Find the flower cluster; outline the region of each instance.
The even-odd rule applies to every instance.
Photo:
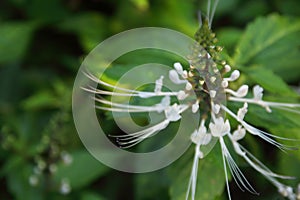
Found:
[[[105,82],[88,72],[85,73],[88,78],[102,86],[110,88],[114,92],[101,89],[93,88],[82,88],[85,90],[95,94],[95,101],[101,104],[96,106],[100,110],[118,112],[128,112],[132,113],[143,112],[154,112],[161,113],[165,116],[161,121],[143,130],[120,136],[112,136],[117,138],[118,145],[123,148],[129,148],[153,136],[164,129],[171,123],[181,120],[183,113],[190,109],[194,113],[200,112],[201,119],[198,128],[191,134],[190,139],[195,145],[195,150],[193,163],[186,198],[195,200],[198,165],[198,161],[206,156],[200,147],[210,144],[214,138],[218,141],[221,149],[229,199],[231,199],[228,178],[228,172],[230,172],[234,180],[241,190],[246,190],[254,194],[258,194],[251,184],[248,181],[233,159],[225,141],[228,140],[232,146],[235,153],[242,158],[254,169],[260,173],[278,189],[279,193],[291,200],[299,199],[298,191],[293,190],[293,188],[280,182],[279,179],[292,179],[293,177],[281,175],[273,172],[245,148],[240,142],[248,134],[263,140],[273,145],[283,151],[296,149],[295,147],[285,145],[279,142],[281,140],[292,140],[287,138],[277,136],[259,129],[245,120],[249,108],[253,103],[262,107],[271,114],[273,108],[299,113],[300,104],[281,103],[268,101],[263,100],[263,88],[258,85],[254,86],[250,95],[248,85],[242,85],[236,90],[231,89],[231,84],[240,78],[241,73],[237,70],[232,70],[232,67],[219,57],[219,53],[223,50],[217,43],[216,35],[211,30],[211,26],[217,3],[217,0],[210,11],[210,2],[209,0],[207,15],[195,37],[197,42],[192,49],[192,53],[188,58],[190,62],[189,68],[186,71],[179,62],[175,63],[174,68],[169,71],[169,77],[160,76],[155,82],[155,87],[154,91],[141,91],[122,88]],[[117,103],[108,100],[103,96],[117,96],[124,97],[133,96],[145,99],[155,97],[161,97],[161,102],[151,106],[132,105]],[[167,77],[173,83],[180,86],[181,90],[170,92],[163,91],[164,81]],[[233,103],[240,103],[240,107],[237,112],[232,111],[229,106]],[[238,125],[232,126],[227,116],[236,121]],[[171,101],[171,97],[176,97],[181,103]]]
[[[187,99],[191,95],[199,94],[195,92],[199,87],[195,88],[194,83],[187,81],[193,76],[191,72],[194,67],[189,71],[184,70],[180,63],[175,63],[173,68],[169,73],[169,78],[173,83],[182,85],[182,90],[175,92],[165,92],[161,91],[164,77],[161,77],[155,81],[155,90],[147,92],[142,91],[130,90],[114,86],[96,78],[93,74],[85,73],[89,78],[104,86],[120,91],[122,92],[113,92],[97,89],[84,89],[90,92],[97,94],[95,101],[107,106],[95,106],[99,109],[117,112],[155,112],[164,114],[164,119],[160,122],[150,127],[140,131],[120,136],[112,136],[117,138],[118,144],[123,148],[130,148],[166,128],[170,123],[180,121],[182,113],[189,109],[194,113],[196,113],[205,99],[209,98],[210,105],[204,105],[211,108],[210,113],[201,113],[202,118],[198,129],[192,133],[190,139],[195,145],[195,154],[187,195],[187,200],[190,192],[193,200],[195,195],[197,176],[197,168],[199,160],[205,157],[200,146],[209,144],[212,138],[217,138],[221,147],[229,197],[230,197],[227,174],[227,166],[237,184],[242,190],[246,190],[254,194],[258,194],[247,180],[233,159],[224,141],[225,137],[229,139],[236,154],[240,156],[252,167],[260,173],[274,185],[282,195],[292,200],[296,198],[296,194],[290,187],[279,182],[277,179],[292,179],[292,177],[280,175],[273,172],[261,162],[244,147],[239,142],[248,134],[260,138],[284,151],[294,149],[294,147],[285,145],[278,142],[277,139],[285,140],[289,139],[273,135],[257,128],[244,120],[245,116],[248,111],[248,104],[256,104],[265,108],[267,112],[272,112],[271,108],[276,108],[289,110],[292,108],[299,108],[300,104],[294,104],[271,102],[263,100],[263,88],[257,85],[253,89],[253,98],[246,98],[248,91],[248,85],[243,85],[236,91],[229,89],[230,82],[237,80],[240,75],[239,70],[234,70],[229,77],[222,78],[221,84],[225,92],[229,106],[231,102],[241,102],[243,104],[236,114],[225,105],[215,103],[214,99],[216,91],[202,89],[203,94],[201,93],[196,101],[188,102],[184,104],[171,103],[171,97],[174,96],[181,100]],[[102,97],[104,95],[131,96],[137,96],[141,98],[148,98],[161,96],[161,102],[157,104],[150,106],[130,105],[111,102]],[[239,123],[237,128],[233,131],[228,119],[220,115],[219,114],[223,111]],[[230,66],[226,64],[225,71],[229,72]],[[206,85],[204,81],[201,85]],[[205,97],[201,99],[201,95]]]

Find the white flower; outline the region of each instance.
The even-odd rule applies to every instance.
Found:
[[[166,108],[165,113],[166,120],[168,120],[170,122],[174,122],[179,120],[180,119],[181,119],[180,111],[181,107],[176,104],[173,105]]]
[[[156,80],[155,84],[155,88],[154,92],[156,93],[160,93],[162,89],[163,84],[163,80],[164,76],[162,76],[157,80]]]
[[[173,83],[178,84],[184,84],[188,81],[184,80],[181,80],[179,77],[179,75],[177,71],[175,70],[170,70],[169,73],[169,78]]]
[[[210,90],[210,96],[211,98],[215,98],[216,94],[216,91],[214,90]]]
[[[160,113],[164,111],[164,109],[165,111],[167,107],[170,106],[171,101],[170,96],[166,96],[163,98],[162,99],[160,103],[155,105],[157,112]]]
[[[192,106],[192,112],[195,113],[199,110],[199,101],[196,101]]]
[[[236,97],[244,97],[248,94],[248,90],[249,86],[247,85],[243,85],[236,91],[234,91],[230,89],[225,89],[226,92]]]
[[[248,111],[247,107],[248,109],[248,104],[246,103],[244,103],[244,106],[238,110],[237,117],[238,121],[243,121],[243,120],[245,116]]]
[[[227,64],[224,66],[224,70],[226,73],[231,71],[231,66]]]
[[[174,69],[169,71],[169,78],[171,82],[181,87],[178,91],[172,92],[162,92],[164,76],[160,76],[155,82],[155,87],[154,91],[138,91],[115,86],[105,82],[86,72],[86,74],[90,79],[99,84],[113,90],[113,92],[94,88],[87,87],[83,89],[96,95],[95,100],[100,106],[97,104],[96,108],[103,110],[115,112],[127,112],[131,113],[140,112],[154,112],[161,113],[163,119],[155,124],[152,124],[141,130],[123,135],[115,136],[120,147],[125,148],[129,148],[160,132],[166,128],[170,123],[179,121],[182,117],[182,113],[189,109],[194,113],[200,112],[201,122],[198,128],[191,134],[190,139],[195,144],[195,151],[192,169],[186,196],[186,200],[191,196],[192,200],[195,200],[198,166],[199,159],[204,158],[204,152],[201,151],[201,145],[207,145],[212,141],[212,137],[218,139],[221,149],[227,189],[229,198],[231,200],[228,178],[227,167],[232,175],[233,179],[242,191],[246,190],[254,194],[258,194],[248,181],[233,159],[225,143],[226,138],[233,147],[232,151],[242,158],[254,169],[261,174],[274,185],[283,196],[292,200],[296,200],[296,195],[292,188],[279,182],[277,179],[291,179],[291,177],[281,175],[274,173],[239,143],[244,137],[248,134],[258,137],[282,150],[290,150],[294,147],[284,145],[278,142],[277,139],[284,140],[290,140],[289,139],[277,136],[259,129],[244,120],[246,115],[252,104],[261,105],[266,111],[271,112],[271,108],[281,109],[299,114],[300,104],[294,104],[263,101],[263,88],[257,85],[253,87],[253,98],[248,98],[249,85],[242,85],[236,90],[232,90],[229,86],[241,76],[240,71],[235,70],[226,78],[221,78],[217,75],[218,71],[217,67],[209,64],[215,59],[214,54],[210,52],[196,52],[197,62],[199,58],[201,63],[198,65],[191,61],[189,70],[183,70],[182,66],[179,62],[174,63]],[[134,105],[122,103],[112,102],[104,98],[105,96],[134,97],[146,99],[146,98],[161,97],[160,102],[150,106]],[[236,113],[230,110],[231,106],[225,106],[225,102],[219,99],[219,93],[225,95],[229,104],[233,102],[239,102],[244,104]],[[216,0],[212,8],[210,0],[208,4],[207,20],[210,29],[218,0]],[[237,124],[237,129],[231,133],[231,125],[225,115],[229,115]],[[223,61],[222,64],[223,68],[221,71],[222,75],[231,71],[231,67]],[[183,100],[179,104],[170,102],[172,97],[177,97],[178,100]],[[205,125],[205,119],[212,119],[207,128]],[[217,46],[211,45],[207,47],[213,51]],[[65,191],[68,191],[68,184],[65,183]],[[193,98],[187,98],[194,94]]]
[[[174,67],[178,74],[182,76],[184,73],[183,67],[182,67],[181,63],[177,62],[175,64],[174,62]]]
[[[246,134],[246,130],[239,125],[237,130],[234,131],[232,137],[232,138],[234,141],[238,141],[244,138]]]
[[[189,82],[187,82],[186,85],[185,89],[188,91],[193,89],[193,87],[191,83]]]
[[[228,81],[224,80],[223,79],[222,83],[221,83],[223,88],[227,88],[229,84]]]
[[[283,150],[288,150],[294,148],[279,143],[274,139],[280,139],[287,140],[287,138],[276,136],[258,129],[254,126],[247,123],[244,119],[248,111],[248,104],[257,104],[269,111],[271,107],[282,109],[300,114],[300,112],[293,108],[300,108],[300,104],[294,104],[271,102],[262,100],[263,94],[263,88],[256,86],[253,89],[253,98],[245,98],[248,92],[249,85],[242,85],[236,92],[228,88],[228,82],[234,81],[240,76],[240,72],[236,70],[232,72],[230,78],[225,78],[219,82],[228,96],[229,102],[240,102],[244,105],[235,113],[224,105],[214,102],[218,91],[213,89],[202,91],[206,98],[210,99],[210,115],[212,120],[209,124],[209,133],[205,125],[205,120],[202,119],[199,128],[194,131],[190,137],[191,141],[195,144],[195,152],[191,174],[186,199],[191,195],[192,199],[195,199],[197,176],[199,158],[200,159],[204,158],[204,154],[201,150],[201,146],[209,144],[213,136],[217,137],[221,146],[224,168],[229,199],[231,199],[228,180],[227,167],[228,166],[233,178],[240,188],[247,190],[254,194],[258,194],[247,180],[233,159],[224,142],[225,137],[229,138],[236,154],[243,158],[250,166],[260,173],[274,185],[280,192],[283,195],[291,200],[295,200],[296,195],[290,187],[279,182],[276,178],[285,179],[291,179],[291,177],[281,175],[274,173],[242,146],[239,142],[248,133],[258,137]],[[99,84],[110,87],[118,92],[113,92],[90,88],[82,88],[85,90],[93,93],[97,95],[94,100],[103,105],[95,107],[104,110],[118,112],[154,112],[161,113],[165,116],[163,120],[142,130],[124,135],[116,136],[118,144],[123,148],[129,148],[137,144],[163,130],[172,122],[176,122],[182,119],[181,114],[190,108],[193,113],[199,112],[200,103],[209,103],[197,97],[197,101],[187,99],[192,93],[191,91],[196,84],[201,87],[205,85],[205,80],[200,79],[198,83],[192,83],[185,80],[188,73],[191,78],[195,75],[190,71],[188,72],[182,69],[181,63],[174,63],[175,70],[169,71],[169,79],[176,84],[185,84],[181,90],[174,92],[165,92],[161,91],[163,84],[163,75],[155,81],[155,87],[154,91],[138,91],[117,87],[104,82],[87,73],[87,76]],[[103,95],[127,97],[133,96],[143,98],[161,97],[161,102],[150,106],[132,105],[112,102],[103,98]],[[221,111],[224,111],[239,123],[237,129],[231,134],[231,126],[228,119],[221,117]],[[172,95],[181,100],[187,101],[181,104],[171,104],[171,99]],[[209,81],[216,83],[216,76],[212,76]],[[68,184],[64,182],[64,191],[68,192]],[[223,69],[228,73],[229,67]]]
[[[214,119],[214,123],[211,122],[209,125],[210,130],[212,135],[215,137],[222,137],[229,133],[230,131],[230,125],[228,119],[224,122],[224,119],[221,117]]]
[[[219,114],[221,108],[219,104],[216,104],[212,103],[212,110],[214,113],[215,114]]]
[[[243,156],[245,155],[245,152],[242,151],[238,142],[240,140],[244,138],[246,134],[246,130],[239,125],[237,130],[234,131],[232,135],[230,135],[230,138],[232,142],[234,149],[238,155]]]
[[[183,100],[189,96],[189,94],[182,90],[180,92],[179,90],[177,97],[179,100]]]
[[[199,128],[200,129],[195,130],[192,134],[191,137],[191,141],[196,144],[199,145],[207,145],[211,140],[211,134],[207,133],[207,130],[205,126],[204,127],[204,122],[203,120]]]
[[[228,78],[224,78],[224,81],[226,81],[230,82],[235,81],[240,77],[240,73],[239,70],[235,70],[230,74],[232,75]],[[226,69],[224,70],[229,70],[227,69]],[[230,66],[229,67],[230,69]]]
[[[262,100],[263,94],[263,88],[258,85],[257,85],[253,87],[253,91],[254,99],[258,101]]]

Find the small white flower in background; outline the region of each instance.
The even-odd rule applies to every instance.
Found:
[[[130,148],[151,137],[163,130],[171,123],[180,121],[183,113],[189,110],[193,113],[200,112],[201,120],[199,127],[191,134],[190,139],[195,146],[194,158],[186,196],[186,200],[190,199],[194,200],[196,195],[196,189],[198,166],[199,160],[204,158],[204,154],[201,150],[201,146],[209,145],[213,138],[217,139],[220,145],[222,155],[228,195],[231,200],[230,190],[228,180],[228,170],[231,174],[233,179],[241,190],[246,190],[254,194],[258,194],[238,167],[225,143],[225,139],[229,141],[232,146],[235,153],[243,159],[254,169],[261,174],[276,187],[280,194],[291,200],[300,199],[300,186],[295,190],[289,186],[282,183],[277,179],[292,179],[292,177],[281,175],[273,172],[260,161],[239,143],[248,134],[252,135],[267,142],[284,151],[296,149],[292,146],[288,146],[280,143],[276,140],[292,140],[277,136],[259,129],[247,122],[246,115],[253,104],[263,107],[267,112],[271,113],[273,108],[275,108],[300,114],[300,104],[296,104],[272,102],[263,100],[263,88],[258,85],[254,86],[250,95],[248,85],[242,85],[236,90],[231,89],[230,86],[233,82],[237,81],[241,75],[240,71],[236,70],[232,71],[232,67],[224,61],[217,60],[220,64],[222,68],[222,77],[220,78],[209,73],[218,71],[214,65],[214,54],[220,52],[222,48],[207,43],[214,41],[215,34],[211,33],[211,41],[198,40],[190,60],[190,68],[186,71],[178,61],[173,65],[174,69],[170,69],[168,77],[160,76],[155,81],[155,87],[154,91],[140,91],[127,89],[115,86],[98,79],[92,74],[88,72],[85,73],[87,77],[98,84],[119,91],[115,92],[94,88],[81,88],[87,91],[95,94],[95,101],[101,104],[96,106],[96,108],[107,111],[137,113],[143,113],[154,112],[163,114],[163,119],[159,122],[144,129],[136,132],[118,136],[110,136],[117,138],[117,141],[121,148]],[[105,96],[134,97],[145,99],[155,97],[161,97],[161,102],[151,106],[131,105],[112,102],[104,98]],[[216,0],[211,10],[209,1],[206,21],[201,26],[210,30],[218,0]],[[183,87],[179,90],[174,92],[163,92],[164,80],[169,79],[172,83]],[[220,92],[226,95],[227,104],[236,103],[241,103],[237,112],[230,109],[230,106],[218,101]],[[184,101],[184,103],[172,103],[171,97]],[[236,121],[237,126],[231,124],[227,116]],[[210,48],[205,49],[201,48],[202,43]],[[210,84],[215,86],[212,88],[207,86]],[[203,106],[210,108],[202,110]],[[188,97],[194,97],[192,101]]]
[[[31,175],[29,178],[29,184],[32,186],[37,186],[39,182],[39,179],[37,175]]]
[[[70,193],[71,191],[71,187],[69,181],[67,179],[63,179],[61,180],[60,189],[60,193],[64,195],[66,195]]]
[[[49,165],[49,169],[50,173],[54,174],[57,170],[57,165],[53,163]]]
[[[61,154],[61,158],[62,160],[65,165],[69,165],[72,164],[73,160],[73,158],[68,152],[64,151],[62,151]]]
[[[37,162],[37,166],[40,171],[43,171],[46,167],[47,166],[46,162],[41,159],[40,158]]]

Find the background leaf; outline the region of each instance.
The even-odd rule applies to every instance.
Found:
[[[253,83],[257,84],[264,88],[265,90],[275,94],[283,94],[287,96],[294,96],[294,97],[298,96],[283,80],[279,75],[277,75],[272,71],[268,69],[261,67],[251,67],[249,68],[242,68],[246,75],[250,77],[252,79]]]
[[[300,70],[298,70],[300,55],[299,44],[300,46],[300,41],[296,39],[298,37],[300,30],[300,19],[294,19],[277,15],[271,15],[267,17],[260,17],[248,26],[246,31],[238,44],[237,49],[232,62],[233,66],[240,67],[248,67],[258,65],[273,71],[287,81],[292,82],[297,80],[300,74]]]
[[[61,22],[58,26],[59,29],[63,31],[74,33],[78,36],[83,47],[84,47],[87,53],[97,46],[104,38],[105,33],[107,32],[106,28],[107,24],[106,25],[105,20],[99,13],[93,12],[88,12],[86,13],[81,13],[77,15],[66,17],[63,22]]]
[[[30,22],[10,22],[6,23],[0,23],[0,63],[16,62],[21,60],[26,52],[27,49],[34,30],[35,30],[36,26],[36,25]]]

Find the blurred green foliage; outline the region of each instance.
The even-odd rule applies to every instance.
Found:
[[[2,0],[0,4],[0,123],[1,127],[0,176],[0,198],[21,200],[60,199],[102,200],[107,199],[145,199],[184,199],[192,162],[192,149],[171,166],[159,171],[141,175],[134,175],[114,171],[95,160],[83,147],[78,137],[72,120],[71,105],[72,85],[78,69],[85,55],[107,37],[128,29],[145,26],[160,26],[177,30],[192,36],[198,27],[197,14],[198,9],[205,11],[206,0],[75,0]],[[249,1],[237,0],[221,0],[218,8],[213,26],[219,36],[220,44],[224,46],[231,65],[249,75],[242,77],[242,81],[252,84],[257,82],[267,89],[269,99],[279,99],[295,102],[300,98],[289,86],[299,86],[300,74],[300,43],[298,38],[300,31],[300,11],[299,0],[253,0]],[[201,160],[199,166],[198,199],[205,200],[226,199],[225,185],[223,171],[220,161],[220,154],[216,148],[207,159]],[[271,118],[261,108],[250,110],[249,121],[264,128],[286,136],[299,138],[300,123],[294,115],[281,111],[274,111],[277,117]],[[250,136],[246,141],[250,149],[254,149],[256,155],[276,171],[300,177],[299,165],[300,161],[299,150],[288,155],[272,150],[268,145],[260,147]],[[259,198],[239,191],[232,183],[233,199],[273,199],[278,197],[275,189],[267,184],[263,178],[250,170],[240,161],[239,163],[258,190],[263,192]],[[129,55],[114,66],[119,69],[124,66],[149,60],[146,55],[133,56]],[[155,62],[169,63],[154,53],[151,58]],[[103,119],[108,121],[110,131],[118,131],[108,119]],[[113,66],[111,72],[112,79],[119,76],[120,70],[115,74]],[[254,113],[261,113],[258,119]],[[261,121],[267,118],[267,123]]]

